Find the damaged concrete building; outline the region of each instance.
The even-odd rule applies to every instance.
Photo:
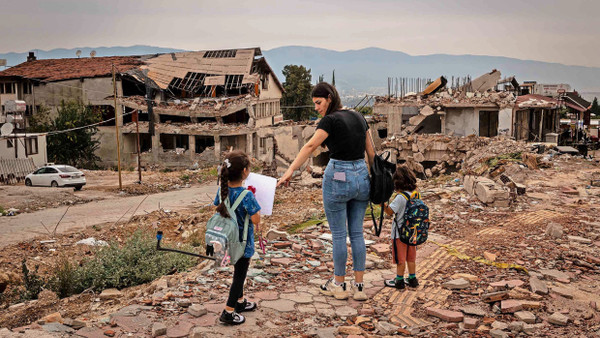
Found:
[[[500,71],[494,70],[473,80],[447,88],[444,76],[433,82],[424,90],[418,93],[408,93],[400,97],[377,97],[374,106],[373,135],[377,143],[393,150],[398,161],[407,162],[414,170],[427,176],[445,172],[446,168],[451,168],[460,163],[467,150],[473,147],[467,136],[484,137],[502,136],[527,141],[543,141],[556,142],[556,134],[559,128],[559,105],[556,99],[535,95],[515,96],[519,83],[512,77],[502,80]],[[505,84],[502,90],[497,89],[501,84]]]
[[[267,158],[267,149],[272,148],[272,138],[260,137],[256,132],[261,128],[271,126],[282,119],[280,112],[280,101],[283,91],[282,85],[262,55],[260,48],[201,51],[135,56],[36,60],[32,54],[28,61],[0,73],[0,83],[15,84],[17,98],[28,103],[28,118],[44,107],[49,108],[51,114],[56,113],[62,101],[75,100],[91,106],[101,115],[104,122],[99,128],[100,147],[98,153],[102,165],[111,166],[117,163],[115,122],[119,128],[122,164],[135,167],[137,161],[137,146],[138,130],[143,164],[166,166],[188,166],[196,162],[213,163],[219,160],[221,152],[227,149],[240,149],[258,158]],[[112,79],[113,66],[116,74],[117,103],[115,108]]]

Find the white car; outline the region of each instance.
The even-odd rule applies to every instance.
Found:
[[[49,164],[35,170],[34,172],[26,176],[25,181],[25,186],[40,186],[63,187],[74,187],[75,190],[80,190],[86,183],[85,174],[79,170],[71,166],[65,165],[59,165]]]

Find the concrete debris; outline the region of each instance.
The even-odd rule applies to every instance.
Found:
[[[76,242],[76,245],[80,245],[97,246],[108,246],[108,243],[105,241],[101,240],[97,240],[93,237],[90,237],[80,241]]]
[[[560,224],[554,223],[553,222],[548,224],[545,234],[550,237],[557,239],[561,238],[563,235],[563,228]]]
[[[549,323],[553,324],[558,325],[564,326],[568,324],[569,320],[570,319],[566,316],[558,312],[555,312],[547,319]]]

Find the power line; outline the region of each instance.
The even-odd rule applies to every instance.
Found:
[[[109,122],[116,119],[116,115],[115,117],[105,120],[92,124],[84,126],[67,129],[65,130],[53,131],[37,133],[32,133],[30,134],[50,136],[69,132],[77,130],[85,129]],[[14,138],[17,136],[3,135],[0,138],[1,139]],[[121,114],[120,116],[125,116],[133,114],[136,111],[132,111],[130,112]]]

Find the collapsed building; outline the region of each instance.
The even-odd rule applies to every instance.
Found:
[[[25,129],[29,118],[46,108],[55,115],[63,101],[75,100],[91,106],[102,118],[97,135],[100,144],[97,154],[106,167],[117,163],[117,126],[120,140],[121,160],[124,166],[135,166],[137,162],[138,138],[143,163],[164,166],[188,166],[196,162],[215,163],[220,157],[221,151],[237,148],[259,159],[274,158],[267,150],[273,148],[273,139],[268,132],[258,135],[258,130],[281,121],[280,103],[284,88],[258,48],[185,52],[150,55],[37,60],[32,53],[26,62],[0,72],[0,84],[10,84],[14,90],[14,99],[26,101]]]
[[[446,87],[446,80],[443,76],[418,93],[408,93],[399,97],[390,96],[376,97],[374,108],[373,134],[377,144],[390,149],[398,162],[407,162],[417,172],[428,176],[444,172],[448,168],[458,168],[467,151],[475,148],[480,137],[507,137],[525,141],[550,142],[556,143],[559,126],[559,102],[555,99],[533,94],[517,96],[519,85],[513,76],[503,80],[499,71],[494,70],[477,78],[454,86]],[[499,90],[499,85],[504,85],[503,89]]]

